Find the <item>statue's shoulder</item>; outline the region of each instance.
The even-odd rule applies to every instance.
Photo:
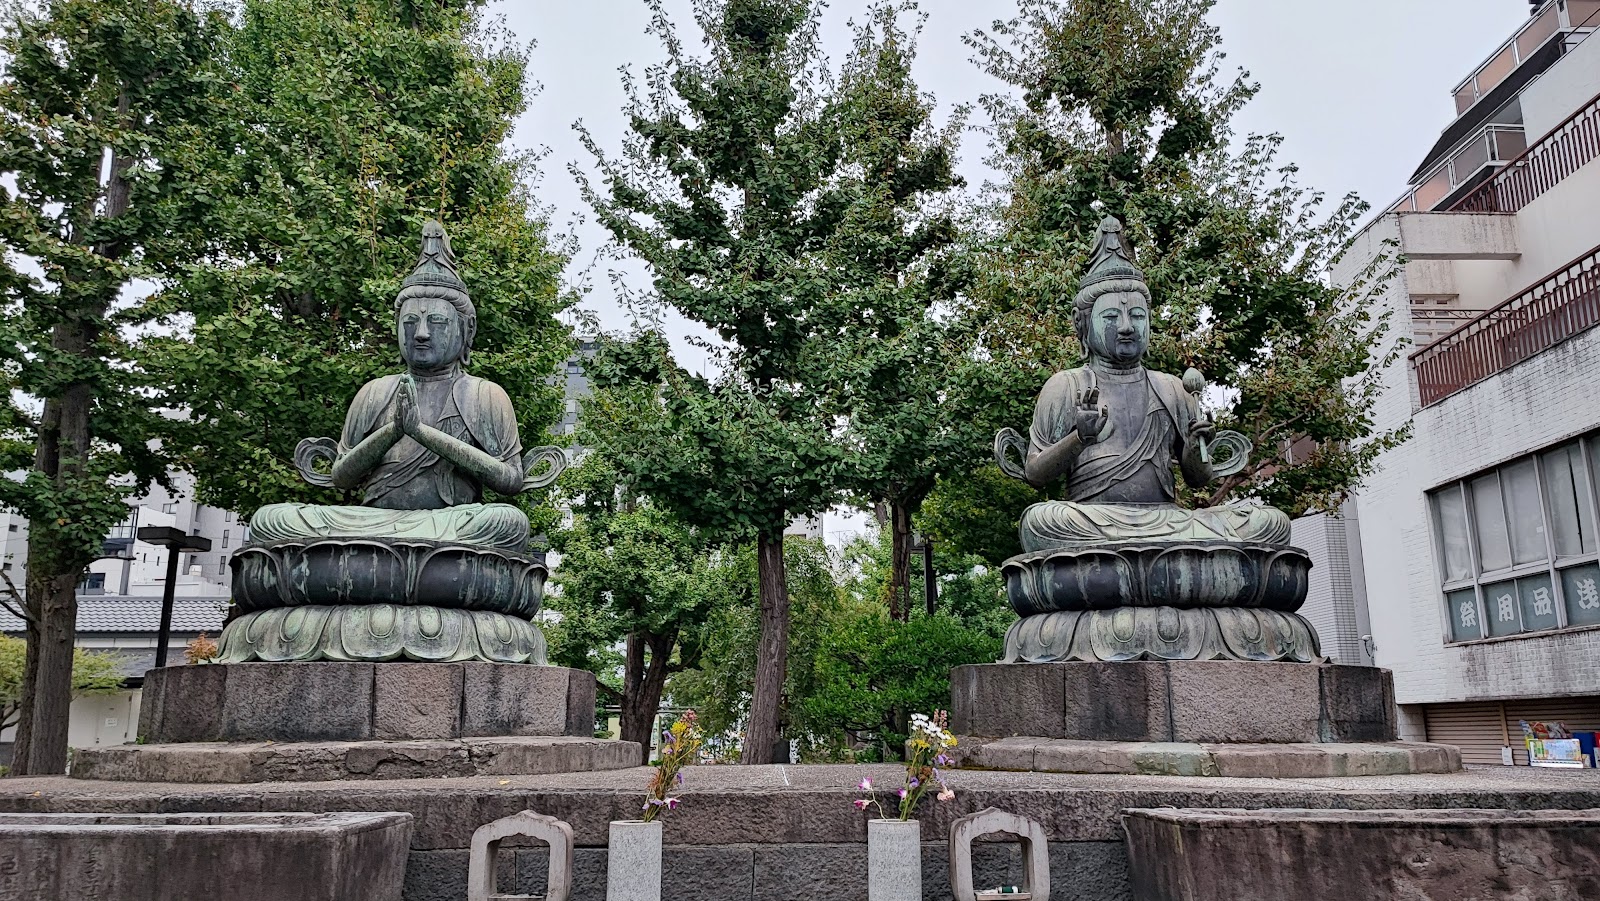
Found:
[[[455,384],[454,391],[459,399],[465,399],[479,406],[487,405],[496,407],[503,406],[509,409],[511,404],[509,396],[503,388],[493,381],[468,374],[462,374]]]
[[[358,390],[354,403],[358,404],[378,400],[385,401],[397,391],[402,377],[400,374],[391,374],[368,381]]]
[[[1057,396],[1063,394],[1074,396],[1090,384],[1092,379],[1092,375],[1087,367],[1079,367],[1071,369],[1058,371],[1049,378],[1041,390],[1041,398]]]
[[[1171,374],[1154,370],[1146,370],[1151,380],[1158,390],[1169,391],[1174,391],[1180,394],[1186,394],[1188,390],[1184,387],[1182,377]]]

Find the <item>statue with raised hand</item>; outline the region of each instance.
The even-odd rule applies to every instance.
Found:
[[[1290,518],[1269,506],[1240,504],[1190,510],[1177,505],[1177,477],[1195,489],[1244,468],[1251,445],[1239,433],[1219,431],[1200,405],[1205,380],[1192,369],[1183,378],[1146,369],[1142,363],[1150,343],[1151,293],[1123,238],[1121,223],[1109,216],[1101,225],[1095,251],[1075,298],[1073,322],[1085,356],[1084,366],[1054,374],[1040,391],[1027,439],[1008,429],[996,437],[996,455],[1002,469],[1036,487],[1064,484],[1064,499],[1033,504],[1022,515],[1019,534],[1024,554],[1004,564],[1013,605],[1023,617],[1007,639],[1007,659],[1140,659],[1165,655],[1146,641],[1114,642],[1098,651],[1074,644],[1079,612],[1144,607],[1119,627],[1156,629],[1156,609],[1180,609],[1188,620],[1196,608],[1261,608],[1269,632],[1281,624],[1292,648],[1228,650],[1226,642],[1202,641],[1207,650],[1195,651],[1191,641],[1170,653],[1291,659],[1315,653],[1315,638],[1299,629],[1304,620],[1278,621],[1303,603],[1309,559],[1289,545]],[[1187,629],[1188,639],[1198,640],[1209,625]],[[1230,451],[1220,463],[1212,456],[1213,446]],[[1034,614],[1060,614],[1047,622]]]
[[[530,529],[527,517],[510,503],[483,503],[485,488],[506,497],[551,483],[567,463],[560,448],[543,447],[525,456],[512,403],[500,385],[465,373],[477,327],[477,315],[442,225],[433,220],[424,224],[420,258],[395,299],[396,335],[406,371],[367,382],[352,400],[340,439],[305,439],[297,450],[296,465],[310,483],[360,493],[360,505],[273,504],[260,508],[250,522],[250,543],[235,557],[234,600],[245,610],[281,616],[286,608],[312,609],[340,621],[371,614],[371,605],[397,605],[409,609],[397,615],[428,633],[436,619],[457,620],[456,611],[474,611],[474,625],[495,630],[499,644],[509,634],[528,635],[532,625],[521,621],[539,609],[545,568],[526,554]],[[262,659],[255,634],[234,628],[223,646],[224,659]],[[464,633],[451,652],[461,659],[501,659],[471,648],[478,640]],[[334,659],[373,659],[369,650],[343,647],[316,652]],[[313,650],[269,650],[303,660]],[[406,646],[400,655],[425,660],[427,652]],[[381,622],[376,635],[391,630]],[[495,616],[518,618],[508,624]]]

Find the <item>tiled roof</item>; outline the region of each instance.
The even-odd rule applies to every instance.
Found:
[[[159,629],[162,598],[153,596],[91,596],[78,597],[77,632],[82,633],[156,633]],[[175,633],[217,632],[221,629],[229,599],[225,597],[179,597],[175,598],[171,630]],[[23,621],[0,607],[0,632],[19,633],[23,631]]]

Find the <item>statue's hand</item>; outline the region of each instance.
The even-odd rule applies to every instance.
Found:
[[[1106,406],[1099,403],[1099,392],[1097,386],[1091,386],[1080,394],[1078,407],[1075,418],[1075,430],[1081,442],[1086,445],[1097,441],[1109,418],[1109,412]]]
[[[1207,415],[1203,415],[1190,422],[1187,438],[1190,445],[1208,444],[1215,439],[1217,431],[1214,421]]]
[[[417,409],[416,387],[414,383],[408,378],[402,380],[396,401],[394,419],[396,426],[403,434],[414,438],[420,427],[420,416]]]

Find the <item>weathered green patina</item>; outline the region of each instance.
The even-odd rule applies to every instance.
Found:
[[[1314,629],[1294,613],[1304,601],[1310,563],[1303,551],[1289,547],[1290,523],[1284,512],[1265,506],[1241,504],[1189,510],[1176,504],[1176,472],[1193,488],[1243,469],[1251,447],[1242,434],[1218,431],[1201,407],[1204,378],[1192,368],[1182,378],[1145,369],[1142,362],[1149,345],[1151,294],[1122,237],[1120,222],[1109,217],[1102,223],[1095,253],[1075,298],[1073,322],[1086,358],[1085,366],[1052,375],[1041,391],[1027,439],[1007,428],[996,437],[995,452],[1002,469],[1038,488],[1064,480],[1066,499],[1034,504],[1021,516],[1020,537],[1025,553],[1004,563],[1011,603],[1023,618],[1007,637],[1007,660],[1232,658],[1312,661],[1318,654]],[[1252,608],[1249,617],[1200,615],[1190,611],[1233,607]],[[1150,607],[1110,618],[1085,612]],[[1093,628],[1095,640],[1075,633]],[[1228,451],[1220,462],[1214,450]]]
[[[225,629],[221,650],[225,662],[261,659],[296,660],[474,659],[544,663],[544,641],[528,618],[538,611],[547,571],[526,552],[530,526],[523,512],[506,503],[484,503],[485,488],[506,497],[551,483],[567,464],[563,451],[551,446],[524,453],[511,400],[496,383],[464,373],[477,327],[476,313],[442,225],[431,220],[423,227],[421,257],[396,298],[396,335],[408,371],[367,382],[352,401],[340,439],[305,439],[296,451],[296,465],[311,484],[359,492],[361,505],[272,504],[259,509],[251,521],[251,541],[234,557],[234,598],[247,613]],[[306,615],[285,616],[283,607],[304,610]]]

